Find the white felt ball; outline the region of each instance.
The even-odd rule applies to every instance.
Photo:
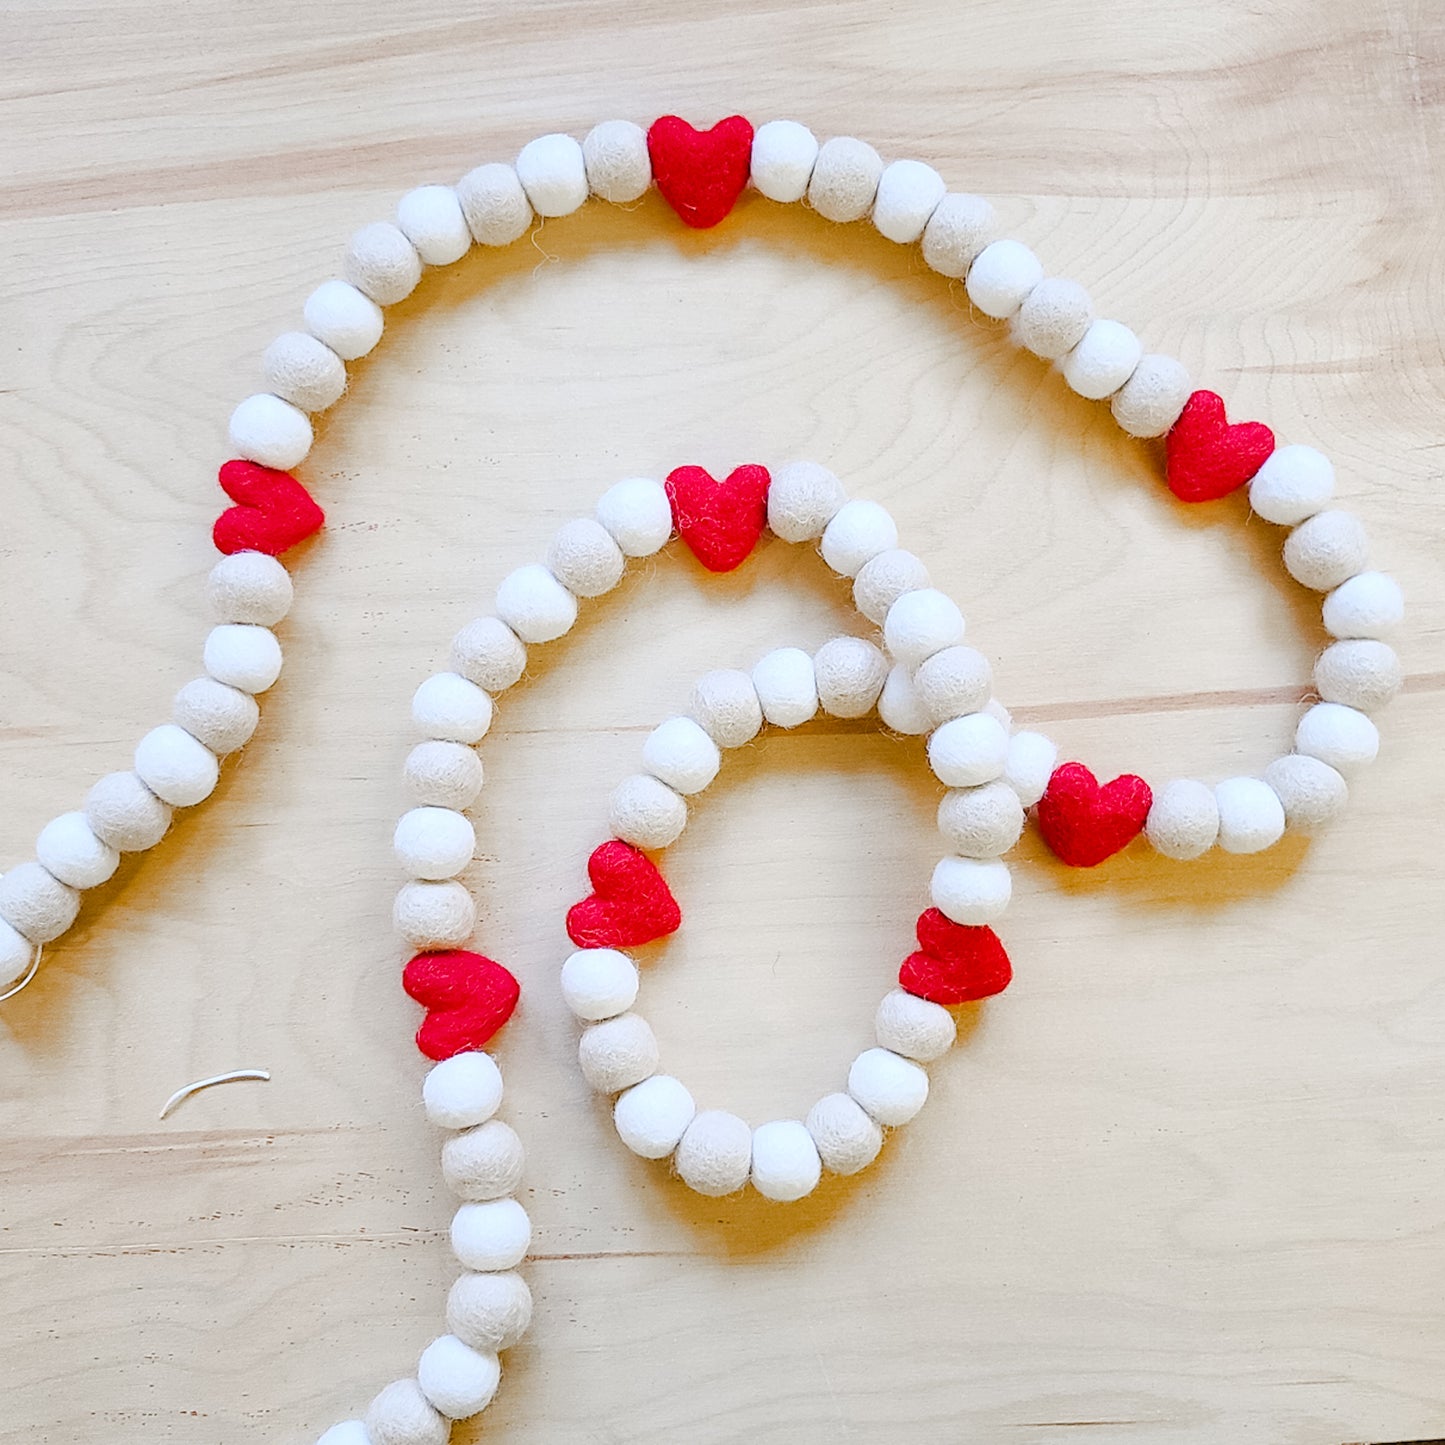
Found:
[[[992,670],[987,658],[976,649],[964,646],[952,646],[937,651],[923,660],[914,676],[914,684],[925,708],[935,722],[941,723],[964,714],[983,710],[989,702],[992,683]]]
[[[565,634],[575,624],[578,609],[576,597],[543,564],[525,564],[505,577],[496,592],[496,614],[526,643],[540,643],[553,640]]]
[[[1065,381],[1078,395],[1091,400],[1102,400],[1120,389],[1129,379],[1142,357],[1142,345],[1134,332],[1122,323],[1107,319],[1094,320],[1077,345],[1062,359],[1061,368]]]
[[[853,599],[859,611],[872,622],[882,625],[892,605],[905,593],[930,587],[930,579],[926,565],[912,553],[897,547],[878,554],[860,568],[854,580]]]
[[[494,1353],[477,1351],[451,1334],[435,1339],[421,1354],[417,1369],[417,1379],[422,1392],[435,1409],[445,1417],[456,1420],[466,1419],[482,1411],[491,1401],[500,1382],[500,1365]]]
[[[0,992],[7,989],[18,982],[20,978],[28,972],[35,958],[35,945],[6,920],[0,917]]]
[[[450,808],[427,806],[412,809],[402,815],[395,829],[393,843],[396,859],[408,877],[436,881],[452,878],[470,863],[475,851],[475,831],[470,821],[462,814]]]
[[[931,879],[930,893],[933,904],[955,923],[970,926],[990,924],[1003,915],[1011,896],[1011,875],[1006,865],[998,861],[985,861],[946,855],[936,866]]]
[[[209,675],[217,681],[251,694],[264,692],[274,685],[282,670],[283,656],[279,642],[270,630],[259,625],[226,623],[212,628],[204,644],[203,661]]]
[[[642,754],[644,767],[653,775],[681,794],[688,795],[702,791],[714,780],[720,767],[721,758],[718,746],[703,728],[690,717],[673,717],[655,727],[644,743]]]
[[[426,1115],[431,1123],[443,1128],[462,1129],[482,1123],[495,1113],[503,1098],[503,1083],[500,1071],[491,1056],[481,1050],[467,1050],[433,1065],[423,1081],[422,1096]]]
[[[855,499],[842,505],[823,530],[820,546],[824,559],[833,570],[848,577],[854,577],[866,563],[883,552],[896,548],[898,540],[897,527],[890,513],[878,503],[865,499]]]
[[[249,741],[259,722],[259,706],[251,695],[208,677],[200,677],[192,680],[180,689],[173,701],[172,717],[174,722],[212,751],[223,756],[235,751]]]
[[[1213,847],[1219,833],[1219,812],[1214,790],[1202,782],[1179,778],[1170,782],[1154,793],[1145,824],[1145,834],[1157,853],[1173,859],[1184,860],[1197,858]]]
[[[833,137],[821,145],[808,183],[807,196],[810,205],[827,220],[843,223],[860,220],[870,212],[883,169],[883,161],[872,145],[852,137]]]
[[[941,782],[952,788],[971,787],[990,782],[1001,776],[1007,759],[1010,739],[1006,730],[995,718],[983,711],[950,719],[935,730],[928,740],[928,754],[930,765]]]
[[[819,702],[826,713],[841,718],[860,718],[870,712],[876,703],[890,664],[878,648],[864,639],[844,636],[830,640],[819,649],[814,658],[814,669]]]
[[[466,624],[453,638],[450,657],[452,669],[494,696],[514,685],[525,671],[527,656],[525,647],[513,630],[497,617],[480,617]]]
[[[695,1116],[696,1108],[692,1095],[680,1081],[668,1075],[656,1074],[620,1094],[614,1107],[614,1121],[619,1137],[628,1149],[641,1158],[659,1159],[671,1154]]]
[[[301,462],[309,452],[313,441],[313,431],[308,416],[297,407],[277,396],[261,393],[244,399],[232,412],[228,430],[230,445],[238,456],[269,468],[287,470]]]
[[[763,721],[762,708],[751,675],[740,670],[724,669],[706,673],[695,683],[689,711],[720,747],[736,748],[752,740],[761,729]]]
[[[823,1164],[830,1172],[845,1176],[857,1173],[875,1159],[882,1145],[882,1132],[877,1122],[847,1093],[835,1093],[820,1098],[807,1115],[805,1125],[817,1148]]]
[[[874,1047],[864,1051],[852,1062],[848,1077],[848,1094],[880,1124],[889,1127],[905,1124],[915,1117],[927,1099],[929,1085],[927,1072],[917,1064],[887,1049]]]
[[[896,661],[915,666],[944,649],[961,644],[965,629],[964,619],[956,604],[945,594],[932,587],[902,593],[889,610],[884,623],[884,639],[886,647]]]
[[[1129,435],[1140,438],[1153,438],[1167,433],[1178,419],[1193,389],[1189,373],[1182,363],[1168,355],[1144,354],[1130,377],[1111,399],[1111,411],[1117,424]]]
[[[1299,444],[1292,444],[1274,449],[1250,482],[1248,495],[1251,508],[1264,520],[1287,526],[1297,525],[1326,506],[1333,495],[1335,484],[1335,473],[1329,458],[1314,448]]]
[[[83,812],[75,811],[59,815],[42,829],[36,842],[36,858],[45,870],[62,883],[76,889],[89,889],[104,883],[113,875],[119,864],[119,852],[97,836]]]
[[[1049,361],[1059,360],[1082,340],[1094,319],[1093,305],[1087,290],[1078,283],[1067,278],[1045,277],[1025,298],[1014,320],[1015,340],[1035,355]]]
[[[758,1193],[773,1201],[790,1202],[803,1198],[817,1187],[821,1176],[822,1164],[817,1147],[804,1124],[797,1120],[779,1120],[763,1124],[753,1131],[751,1147],[751,1182]]]
[[[916,160],[901,159],[887,165],[879,179],[871,216],[877,230],[889,240],[904,244],[918,241],[934,211],[946,193],[946,183],[934,168]]]
[[[145,735],[137,745],[134,756],[135,773],[157,797],[173,807],[193,806],[211,794],[219,780],[219,763],[215,754],[175,724],[162,724]]]
[[[656,481],[645,478],[630,478],[616,483],[603,493],[596,506],[596,516],[627,557],[640,557],[654,554],[666,544],[672,535],[673,522],[671,506],[664,488]]]
[[[614,836],[639,848],[658,849],[667,847],[680,836],[686,825],[688,814],[687,804],[677,792],[659,779],[649,774],[635,774],[619,783],[609,797],[609,825]]]
[[[424,882],[412,881],[399,888],[393,904],[393,922],[398,934],[415,948],[423,950],[462,945],[470,938],[476,924],[476,906],[469,889],[455,882]]]
[[[638,200],[649,188],[652,178],[651,165],[645,132],[631,120],[611,120],[596,125],[583,140],[582,149],[587,179],[591,192],[610,203],[626,204]]]
[[[896,732],[911,736],[920,735],[930,730],[934,721],[916,688],[911,669],[900,663],[891,668],[886,678],[878,700],[878,714],[884,725]]]
[[[1403,620],[1404,602],[1401,588],[1389,574],[1373,571],[1359,573],[1341,584],[1326,596],[1322,610],[1325,629],[1336,638],[1375,638],[1394,629]]]
[[[365,1427],[370,1445],[447,1445],[451,1429],[447,1420],[434,1409],[415,1380],[405,1379],[387,1386],[372,1401],[365,1415]]]
[[[456,192],[472,236],[479,244],[494,247],[508,245],[526,232],[532,223],[533,213],[515,169],[509,165],[494,162],[482,165],[469,172],[457,183]]]
[[[698,1113],[687,1127],[678,1143],[674,1163],[680,1178],[696,1192],[707,1197],[722,1197],[741,1189],[747,1181],[751,1163],[752,1131],[744,1120],[726,1111],[711,1110]]]
[[[832,472],[816,463],[800,461],[787,464],[773,474],[767,497],[768,524],[773,533],[784,541],[798,543],[821,537],[828,525],[846,503],[847,497],[842,484]]]
[[[410,295],[420,281],[422,262],[417,250],[401,229],[391,222],[374,222],[363,227],[351,237],[343,264],[343,278],[382,307],[396,304]]]
[[[988,201],[972,194],[950,193],[943,197],[933,212],[922,236],[922,254],[926,265],[940,274],[956,280],[965,277],[975,260],[991,241],[996,222],[994,209]]]
[[[1303,585],[1317,591],[1329,591],[1364,569],[1368,556],[1368,539],[1364,526],[1353,513],[1337,509],[1328,509],[1317,513],[1296,527],[1286,539],[1283,550],[1284,564],[1290,575]]]
[[[639,1082],[656,1072],[659,1061],[658,1045],[651,1027],[638,1014],[626,1013],[592,1025],[584,1031],[579,1042],[579,1064],[586,1083],[596,1092],[614,1094]]]
[[[331,348],[311,335],[296,331],[280,334],[267,348],[263,356],[263,370],[268,386],[273,393],[306,412],[319,412],[334,404],[345,393],[347,378],[343,361]]]
[[[317,1445],[373,1445],[363,1422],[359,1420],[349,1420],[333,1426],[320,1436]]]
[[[817,713],[818,697],[812,657],[798,648],[781,648],[768,653],[755,664],[751,676],[764,717],[773,725],[790,729],[808,721]]]
[[[315,289],[306,300],[303,311],[305,323],[312,335],[328,346],[344,361],[355,360],[369,353],[380,341],[384,328],[382,308],[355,287],[342,280],[330,280]]]
[[[494,709],[490,695],[455,672],[439,672],[424,680],[413,694],[411,709],[412,722],[425,737],[474,745],[485,736],[491,725]]]
[[[1279,840],[1285,829],[1285,815],[1279,796],[1262,780],[1246,777],[1237,777],[1222,781],[1214,786],[1219,815],[1218,845],[1228,853],[1247,854],[1264,850]]]
[[[0,877],[0,917],[33,944],[45,944],[62,935],[74,922],[80,907],[80,893],[58,880],[36,861],[20,863]]]
[[[1397,694],[1403,682],[1403,671],[1397,654],[1385,643],[1371,639],[1350,639],[1336,642],[1326,649],[1315,662],[1314,685],[1324,700],[1341,703],[1366,711],[1381,707]]]
[[[222,557],[213,567],[208,579],[207,595],[212,614],[217,621],[271,626],[281,621],[290,610],[294,589],[289,575],[283,565],[273,557],[260,552],[242,551]]]
[[[431,184],[412,189],[402,197],[397,206],[397,224],[415,248],[423,262],[430,266],[444,266],[454,263],[466,255],[472,245],[472,237],[455,191],[449,186]]]
[[[450,1233],[453,1252],[461,1263],[468,1268],[480,1271],[510,1270],[524,1259],[531,1242],[531,1222],[524,1208],[513,1197],[492,1201],[463,1203],[453,1217]]]
[[[1348,786],[1343,776],[1332,767],[1316,758],[1293,754],[1276,759],[1265,769],[1265,780],[1280,798],[1288,825],[1292,830],[1309,833],[1327,824],[1343,810],[1348,798]]]
[[[121,852],[145,851],[159,842],[170,825],[172,810],[151,791],[134,772],[116,772],[104,776],[93,785],[87,796],[84,809],[87,820],[98,837]]]
[[[1012,718],[1007,708],[996,698],[990,698],[979,711],[983,712],[993,718],[1007,733],[1012,734]]]
[[[1373,761],[1378,754],[1379,734],[1375,725],[1365,713],[1337,703],[1321,702],[1307,709],[1298,721],[1295,736],[1295,748],[1298,753],[1314,757],[1343,773]]]
[[[449,1187],[462,1199],[477,1202],[492,1200],[514,1193],[520,1184],[525,1162],[523,1145],[515,1130],[501,1120],[492,1119],[454,1135],[444,1142],[441,1157],[442,1173]]]
[[[1013,735],[1010,741],[1003,777],[1015,789],[1024,808],[1032,807],[1042,797],[1057,763],[1057,747],[1049,738],[1036,732],[1022,731]]]
[[[452,1332],[475,1349],[497,1351],[508,1349],[520,1341],[530,1325],[533,1308],[531,1292],[523,1277],[511,1272],[465,1273],[455,1281],[449,1293],[446,1308],[446,1323]]]
[[[592,518],[578,518],[564,524],[552,538],[546,556],[547,567],[569,592],[577,596],[590,598],[602,595],[616,586],[623,576],[625,559],[615,540],[602,524]]]
[[[1013,788],[1001,779],[978,786],[949,790],[940,802],[937,812],[938,828],[954,852],[962,857],[978,859],[991,859],[1000,857],[1011,849],[1020,837],[1025,820],[1024,808]]]
[[[581,145],[570,135],[555,133],[536,138],[522,147],[515,164],[516,172],[533,210],[540,216],[550,218],[564,216],[578,209],[587,199],[589,191],[585,159]]]
[[[797,121],[774,120],[765,123],[755,131],[752,145],[750,171],[752,183],[761,194],[774,201],[788,203],[799,201],[806,194],[820,146],[811,130]]]
[[[639,987],[638,970],[630,958],[619,950],[601,948],[578,950],[569,955],[561,970],[561,987],[564,999],[574,1016],[586,1022],[598,1022],[626,1013],[635,1001]]]
[[[967,274],[966,289],[971,302],[986,315],[995,319],[1008,319],[1018,311],[1024,300],[1043,279],[1043,268],[1036,255],[1027,247],[1016,240],[1002,239],[987,245],[976,257]]]
[[[474,749],[463,744],[441,740],[427,740],[416,745],[409,754],[404,767],[404,776],[413,797],[421,805],[452,809],[464,809],[474,802],[482,787],[484,778],[482,762]]]
[[[916,1062],[925,1063],[940,1057],[952,1047],[956,1039],[957,1027],[953,1015],[943,1006],[912,994],[900,988],[894,988],[881,1000],[875,1016],[875,1036],[879,1046]]]

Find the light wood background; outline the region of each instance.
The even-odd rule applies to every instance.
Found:
[[[0,8],[0,852],[8,863],[131,747],[197,665],[225,416],[357,224],[389,214],[400,191],[610,116],[785,114],[935,163],[954,186],[996,197],[1007,226],[1231,403],[1328,452],[1410,602],[1407,690],[1383,718],[1387,746],[1336,832],[1259,857],[1169,865],[1138,847],[1092,874],[1071,874],[1026,840],[1004,933],[1018,977],[933,1071],[933,1100],[868,1173],[793,1207],[700,1199],[625,1153],[581,1083],[555,973],[609,790],[700,671],[857,627],[845,586],[779,542],[720,582],[672,549],[599,605],[500,710],[478,822],[481,944],[524,979],[524,1006],[501,1043],[512,1119],[528,1141],[537,1321],[472,1441],[1292,1445],[1445,1437],[1445,837],[1441,291],[1443,31],[1430,0],[1208,0],[610,4],[32,3]],[[1280,535],[1233,501],[1186,512],[1160,486],[1158,458],[986,324],[910,250],[749,197],[716,233],[686,234],[655,196],[631,209],[594,208],[431,278],[401,307],[303,468],[332,524],[302,555],[284,679],[214,798],[93,897],[30,991],[0,1008],[0,1442],[306,1443],[410,1366],[440,1324],[449,1206],[416,1101],[420,1071],[388,921],[408,694],[502,577],[618,476],[812,456],[890,507],[995,662],[1001,698],[1102,774],[1256,771],[1287,744],[1319,635],[1316,605],[1276,565]],[[795,1115],[839,1082],[909,941],[937,846],[921,745],[823,723],[734,755],[667,863],[688,922],[647,971],[644,1002],[671,1064],[706,1102],[762,1118]],[[274,1082],[213,1091],[158,1125],[158,1105],[189,1078],[264,1065]]]

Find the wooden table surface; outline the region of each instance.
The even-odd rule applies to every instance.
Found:
[[[1138,845],[1096,872],[1069,872],[1027,836],[1003,933],[1018,975],[932,1071],[934,1098],[869,1171],[791,1207],[701,1199],[624,1151],[582,1083],[556,977],[587,851],[605,834],[606,795],[701,671],[859,627],[845,587],[817,558],[775,542],[721,581],[672,547],[599,606],[500,709],[477,819],[482,945],[524,980],[524,1005],[498,1046],[525,1142],[537,1317],[492,1409],[458,1441],[1316,1445],[1445,1436],[1445,768],[1441,310],[1445,28],[1431,0],[946,2],[413,4],[29,3],[0,7],[0,764],[4,863],[129,751],[197,667],[225,418],[357,224],[390,214],[400,191],[607,117],[786,115],[936,164],[953,186],[993,196],[1007,228],[1246,415],[1326,450],[1409,601],[1406,690],[1384,715],[1385,749],[1329,835],[1251,857],[1168,864]],[[1277,565],[1281,534],[1232,501],[1186,511],[1161,487],[1158,449],[1131,442],[902,247],[751,195],[715,233],[686,234],[655,195],[630,209],[598,206],[432,277],[401,307],[302,469],[332,523],[302,554],[284,678],[214,797],[93,896],[30,990],[0,1008],[0,1442],[306,1443],[412,1365],[441,1322],[449,1206],[416,1099],[421,1073],[389,918],[409,693],[503,576],[620,476],[813,457],[889,508],[994,661],[1000,698],[1102,774],[1228,776],[1286,750],[1320,636],[1316,604]],[[824,722],[735,754],[667,863],[687,924],[648,968],[644,996],[665,1056],[703,1101],[761,1119],[797,1115],[840,1082],[925,905],[936,797],[919,742]],[[210,1092],[158,1124],[158,1105],[185,1080],[250,1065],[274,1080]]]

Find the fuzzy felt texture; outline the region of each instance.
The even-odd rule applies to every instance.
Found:
[[[221,487],[236,504],[222,513],[213,526],[213,543],[223,555],[249,550],[276,556],[309,537],[324,525],[324,513],[301,484],[287,472],[274,470],[246,460],[232,460],[223,464],[218,474]]]
[[[511,1017],[520,996],[518,980],[503,966],[479,954],[463,950],[419,953],[404,967],[403,986],[408,995],[429,1010],[415,1037],[418,1047],[425,1056],[438,1062],[463,1052],[481,1049]]]
[[[1194,391],[1166,438],[1166,477],[1170,490],[1184,502],[1203,502],[1223,497],[1248,482],[1274,450],[1274,435],[1268,426],[1258,422],[1227,423],[1224,401],[1211,391]]]
[[[701,230],[715,226],[728,215],[749,180],[753,127],[741,114],[729,117],[701,132],[677,116],[667,115],[656,120],[646,134],[657,189],[687,225]]]
[[[1011,963],[1001,942],[990,927],[958,925],[934,907],[920,914],[915,929],[920,949],[906,957],[898,976],[899,986],[914,995],[946,1007],[990,997],[1006,988],[1012,977]]]
[[[567,912],[567,934],[579,948],[621,948],[642,945],[673,933],[681,924],[681,910],[657,868],[639,849],[614,838],[595,849],[588,861],[588,873],[594,892]]]
[[[1101,786],[1088,768],[1077,762],[1066,762],[1055,769],[1035,810],[1039,829],[1050,848],[1063,862],[1075,867],[1095,867],[1124,847],[1142,831],[1153,799],[1146,781],[1134,775],[1122,775]]]
[[[745,560],[759,540],[767,520],[767,498],[771,477],[762,465],[744,465],[733,470],[724,481],[718,482],[701,466],[681,466],[669,474],[664,483],[677,531],[704,567],[716,574],[733,570]]]

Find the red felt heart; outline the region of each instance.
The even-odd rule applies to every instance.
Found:
[[[1055,769],[1036,811],[1039,828],[1047,844],[1060,859],[1073,867],[1094,867],[1126,846],[1142,830],[1152,801],[1152,792],[1144,780],[1134,775],[1121,775],[1101,787],[1088,767],[1076,762],[1067,762]]]
[[[729,117],[701,132],[677,116],[669,115],[654,121],[646,136],[654,179],[662,195],[686,224],[699,229],[714,227],[728,215],[749,179],[753,128],[741,114]]]
[[[418,954],[405,966],[402,983],[407,994],[429,1010],[415,1037],[422,1054],[438,1062],[459,1053],[482,1048],[511,1017],[521,992],[516,978],[499,963],[473,952],[459,950]]]
[[[224,511],[213,526],[213,543],[224,555],[247,550],[277,555],[313,535],[324,523],[324,513],[304,487],[288,473],[270,469],[249,461],[231,460],[222,465],[219,474],[220,487],[238,504]]]
[[[681,910],[656,866],[640,850],[615,838],[599,846],[588,859],[588,872],[593,888],[592,894],[569,909],[566,926],[569,937],[580,948],[634,947],[671,934],[681,925]]]
[[[714,573],[729,572],[745,560],[759,539],[767,520],[767,494],[771,479],[767,470],[761,465],[744,465],[733,470],[723,482],[717,482],[705,469],[695,466],[678,467],[666,477],[665,488],[678,532],[703,566]]]
[[[1274,437],[1270,428],[1259,422],[1227,423],[1223,399],[1210,391],[1194,391],[1166,439],[1166,476],[1170,490],[1184,502],[1201,502],[1221,498],[1249,481],[1274,450]]]
[[[909,955],[901,966],[898,982],[905,991],[946,1007],[995,995],[1007,987],[1012,977],[1011,964],[1004,947],[992,929],[985,926],[963,926],[952,921],[936,908],[930,908],[920,915],[915,928],[920,950]]]

